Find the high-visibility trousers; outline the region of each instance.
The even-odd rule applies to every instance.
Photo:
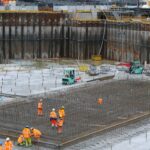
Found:
[[[31,146],[32,146],[32,142],[31,138],[25,138],[25,145],[26,147]]]

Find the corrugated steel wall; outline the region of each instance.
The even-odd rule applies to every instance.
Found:
[[[91,55],[98,53],[100,45],[102,38],[101,38],[103,31],[103,23],[94,23],[96,22],[90,24],[86,23],[80,23],[76,21],[71,21],[73,22],[66,23],[65,14],[59,14],[50,13],[52,14],[43,13],[37,14],[39,13],[0,13],[0,44],[1,56],[5,59],[18,59],[22,58],[23,59],[44,58],[65,57],[70,58],[87,59],[91,58]]]
[[[79,21],[70,21],[66,19],[66,15],[62,13],[10,13],[0,13],[0,54],[1,58],[8,59],[22,59],[45,58],[49,58],[62,57],[78,59],[89,59],[94,54],[98,54],[103,40],[104,40],[101,53],[104,58],[121,61],[131,61],[136,58],[140,58],[143,63],[146,59],[150,63],[150,52],[149,48],[150,34],[150,26],[142,23],[110,22],[110,21],[106,23],[106,32],[104,32],[105,26],[104,21],[87,22]]]
[[[150,38],[150,25],[139,23],[124,23],[108,22],[107,27],[107,58],[116,60],[125,61],[131,61],[135,59],[140,59],[143,63],[146,59],[147,62],[150,62],[150,44],[149,46]]]

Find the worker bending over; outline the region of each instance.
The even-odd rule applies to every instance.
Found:
[[[40,101],[38,103],[38,112],[37,110],[38,116],[42,116],[43,114],[43,100],[41,98]]]
[[[9,137],[7,137],[5,142],[4,145],[4,150],[13,150],[13,144]]]
[[[63,105],[58,111],[59,117],[59,118],[63,120],[64,123],[65,115],[65,109]]]
[[[31,134],[35,139],[39,140],[42,134],[41,131],[32,127],[31,128]]]
[[[54,126],[57,127],[57,115],[54,108],[53,108],[51,112],[50,113],[50,117],[49,115],[50,119],[51,125],[53,128]]]
[[[30,131],[29,126],[27,126],[23,129],[22,133],[25,140],[25,146],[27,147],[32,146],[31,136],[31,132]]]
[[[25,144],[25,140],[23,134],[22,134],[18,137],[17,144],[20,146],[24,146]]]

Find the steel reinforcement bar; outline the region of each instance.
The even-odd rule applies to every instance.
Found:
[[[77,143],[99,135],[114,129],[129,125],[129,124],[134,123],[136,122],[144,119],[150,117],[150,112],[145,112],[132,116],[131,118],[125,119],[122,120],[112,124],[108,126],[104,126],[104,127],[101,126],[96,130],[95,131],[86,133],[72,139],[61,143],[59,144],[55,144],[55,142],[54,143],[51,141],[55,141],[56,139],[53,139],[51,136],[50,138],[46,136],[42,136],[40,140],[37,142],[38,141],[33,141],[36,146],[37,143],[39,147],[40,146],[50,148],[57,149],[61,149],[66,147]],[[9,136],[10,137],[14,140],[17,140],[17,135],[21,134],[19,133],[21,132],[15,129],[9,129],[0,125],[0,137],[4,138],[5,137]]]

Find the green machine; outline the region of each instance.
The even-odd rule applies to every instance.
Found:
[[[76,82],[75,75],[75,69],[71,68],[66,68],[64,71],[64,77],[62,79],[62,84],[67,85],[74,84]]]
[[[129,71],[130,74],[142,74],[143,72],[143,68],[144,70],[143,65],[140,64],[140,61],[134,61],[130,63],[132,64],[131,65]]]

